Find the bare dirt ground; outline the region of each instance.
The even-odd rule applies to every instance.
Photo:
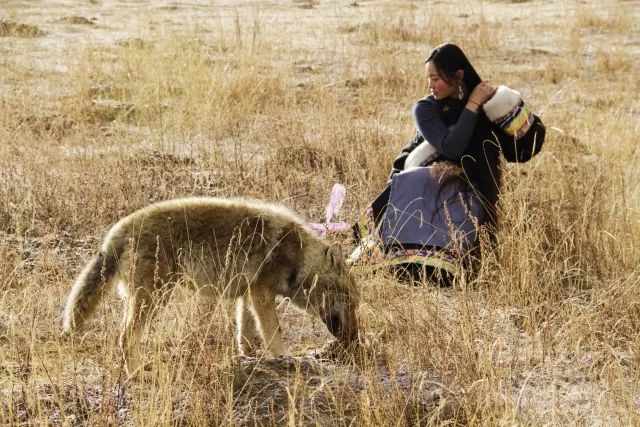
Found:
[[[326,1],[4,1],[0,5],[0,420],[4,424],[143,424],[377,425],[460,424],[636,424],[640,422],[640,287],[638,150],[640,105],[636,95],[640,82],[640,1]],[[392,157],[412,137],[411,105],[426,93],[422,59],[434,46],[447,40],[460,44],[484,77],[517,88],[544,120],[550,132],[543,153],[528,165],[507,165],[500,252],[487,259],[479,279],[447,289],[406,286],[385,275],[361,278],[364,300],[360,310],[369,351],[349,361],[318,360],[317,353],[331,339],[320,323],[281,304],[284,334],[295,357],[273,360],[235,357],[230,309],[222,305],[205,308],[177,296],[152,329],[146,346],[154,365],[142,378],[126,382],[116,353],[120,302],[108,296],[86,333],[69,343],[59,339],[58,315],[73,278],[97,247],[106,228],[121,216],[152,201],[187,195],[245,195],[283,202],[313,221],[320,221],[329,190],[335,181],[346,183],[349,196],[340,220],[353,221],[384,183]]]

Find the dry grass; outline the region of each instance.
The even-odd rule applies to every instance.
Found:
[[[26,38],[43,36],[45,33],[36,26],[27,24],[23,24],[19,23],[9,20],[0,20],[0,37],[26,37]]]
[[[639,424],[640,332],[640,198],[637,118],[640,106],[633,89],[639,86],[638,2],[377,2],[280,1],[269,6],[201,6],[176,3],[161,7],[130,3],[103,15],[100,1],[87,2],[73,11],[52,5],[9,2],[0,16],[0,268],[0,424],[199,424],[381,425],[472,424]],[[443,40],[460,43],[484,77],[519,89],[548,124],[548,137],[542,153],[527,165],[506,165],[499,250],[484,259],[478,279],[446,290],[405,286],[382,274],[360,278],[364,301],[359,310],[371,351],[345,363],[316,362],[310,354],[330,340],[323,325],[281,304],[285,336],[297,358],[261,361],[235,358],[230,310],[225,304],[201,305],[191,295],[177,295],[161,314],[145,345],[152,366],[146,376],[125,382],[116,349],[121,303],[109,295],[84,333],[71,342],[58,339],[60,310],[73,278],[96,248],[109,225],[125,214],[154,201],[189,195],[243,195],[284,202],[312,221],[321,221],[329,190],[336,181],[347,185],[348,197],[340,220],[352,221],[384,184],[392,157],[414,134],[409,109],[425,92],[423,56]]]

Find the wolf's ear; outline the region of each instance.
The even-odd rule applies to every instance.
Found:
[[[331,244],[331,245],[327,247],[326,252],[326,256],[329,263],[334,269],[338,270],[342,270],[344,266],[343,252],[340,244]]]

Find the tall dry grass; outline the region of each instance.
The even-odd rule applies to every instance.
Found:
[[[640,46],[627,35],[638,31],[638,12],[626,3],[490,2],[463,3],[281,2],[269,9],[250,6],[188,8],[184,5],[128,10],[83,31],[101,31],[99,26],[130,22],[126,36],[66,48],[63,69],[42,68],[42,44],[74,33],[59,21],[41,20],[17,3],[7,6],[12,30],[3,30],[0,67],[0,368],[1,424],[168,424],[410,425],[443,424],[638,424],[638,378],[640,374],[639,202],[637,141],[640,133],[636,120],[640,105],[633,91],[640,81],[634,69]],[[96,248],[108,227],[120,217],[151,202],[187,195],[247,196],[282,202],[312,221],[321,221],[329,190],[336,181],[346,185],[349,195],[339,220],[352,221],[384,185],[393,155],[414,135],[409,109],[425,92],[423,55],[443,40],[460,43],[484,77],[519,89],[545,121],[549,132],[542,154],[526,165],[505,165],[498,249],[484,258],[477,279],[446,289],[406,286],[383,274],[360,277],[363,298],[360,313],[370,352],[343,363],[316,362],[306,354],[324,345],[330,337],[319,322],[296,312],[283,300],[280,309],[285,337],[297,359],[259,360],[236,358],[231,310],[224,302],[205,304],[188,293],[176,295],[158,317],[144,345],[151,366],[145,375],[126,381],[117,351],[121,302],[107,294],[94,320],[73,341],[60,340],[58,324],[60,309],[74,277]],[[88,17],[100,11],[100,2],[90,2],[81,13]],[[28,37],[15,32],[29,27]]]

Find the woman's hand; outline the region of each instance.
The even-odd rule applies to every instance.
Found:
[[[473,90],[469,97],[468,101],[477,105],[478,107],[482,105],[487,101],[496,93],[497,87],[494,86],[487,82],[483,81],[476,86]]]
[[[474,88],[467,101],[466,108],[475,113],[477,113],[478,109],[494,95],[497,89],[498,88],[492,85],[487,82],[483,81]]]

